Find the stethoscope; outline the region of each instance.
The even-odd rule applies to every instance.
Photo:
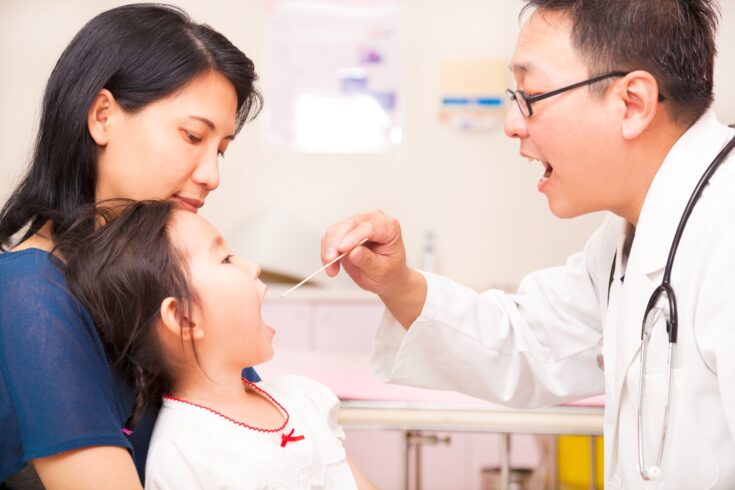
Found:
[[[704,189],[715,172],[735,146],[735,136],[733,136],[711,163],[700,179],[691,196],[681,217],[670,248],[661,284],[654,290],[648,302],[643,318],[641,333],[641,355],[640,378],[638,397],[638,462],[641,475],[644,480],[653,480],[661,474],[661,466],[668,422],[671,387],[672,361],[677,341],[678,318],[675,294],[670,282],[673,263],[684,229],[691,214]],[[666,377],[666,400],[661,433],[661,437],[655,464],[647,465],[644,457],[643,442],[643,397],[645,382],[646,365],[649,343],[654,327],[659,324],[662,318],[665,322],[669,345],[668,349]],[[610,278],[614,276],[615,261],[614,259]]]

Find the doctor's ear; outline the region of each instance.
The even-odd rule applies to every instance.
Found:
[[[625,105],[625,112],[621,128],[622,137],[627,140],[635,139],[643,133],[651,124],[659,109],[660,95],[658,84],[652,74],[642,70],[637,70],[626,75],[623,79],[616,83],[616,91],[621,100]]]
[[[112,93],[106,89],[101,89],[95,97],[88,111],[87,119],[88,131],[98,146],[105,146],[109,140],[109,121],[115,111],[120,110]]]
[[[187,341],[192,340],[196,341],[204,338],[205,334],[204,330],[180,312],[181,305],[177,298],[169,297],[162,302],[160,311],[161,315],[161,322],[166,331]]]

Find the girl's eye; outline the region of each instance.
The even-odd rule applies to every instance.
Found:
[[[223,151],[218,151],[218,155],[220,158],[224,158],[225,156],[225,152]]]
[[[223,259],[222,263],[225,264],[231,264],[232,262],[232,258],[235,256],[233,255],[228,255]]]
[[[189,142],[194,143],[198,143],[202,141],[202,138],[193,134],[188,131],[184,130],[185,135]]]

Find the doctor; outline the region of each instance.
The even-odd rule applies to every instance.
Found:
[[[565,218],[602,210],[612,212],[579,254],[570,257],[565,265],[532,273],[524,279],[515,295],[492,290],[480,294],[443,277],[408,268],[399,223],[379,211],[349,218],[329,228],[322,242],[322,259],[325,263],[368,236],[370,246],[356,248],[341,263],[358,285],[377,294],[388,308],[375,340],[374,368],[384,381],[441,389],[452,389],[513,407],[541,407],[605,393],[605,475],[607,488],[735,488],[735,156],[723,156],[675,241],[687,205],[700,178],[733,136],[733,130],[720,123],[711,111],[717,6],[713,0],[528,0],[524,11],[529,14],[519,36],[511,67],[517,83],[505,121],[505,134],[520,141],[520,154],[542,167],[538,190],[546,195],[552,214]],[[649,299],[662,282],[668,284],[658,296]],[[643,350],[641,339],[645,325],[647,343]],[[327,272],[332,276],[340,270],[337,264]]]

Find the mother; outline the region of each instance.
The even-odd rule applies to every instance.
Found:
[[[47,83],[34,155],[29,170],[0,213],[0,301],[0,424],[0,489],[39,486],[38,476],[46,488],[140,488],[154,413],[149,413],[130,436],[123,431],[133,403],[132,391],[108,365],[97,333],[85,309],[71,296],[57,267],[59,259],[48,253],[82,208],[110,198],[174,199],[194,213],[219,184],[218,161],[244,123],[259,112],[261,100],[253,85],[256,78],[252,61],[223,36],[206,25],[194,23],[179,8],[157,5],[129,5],[106,11],[87,23],[63,52]],[[143,372],[137,382],[146,383]]]

